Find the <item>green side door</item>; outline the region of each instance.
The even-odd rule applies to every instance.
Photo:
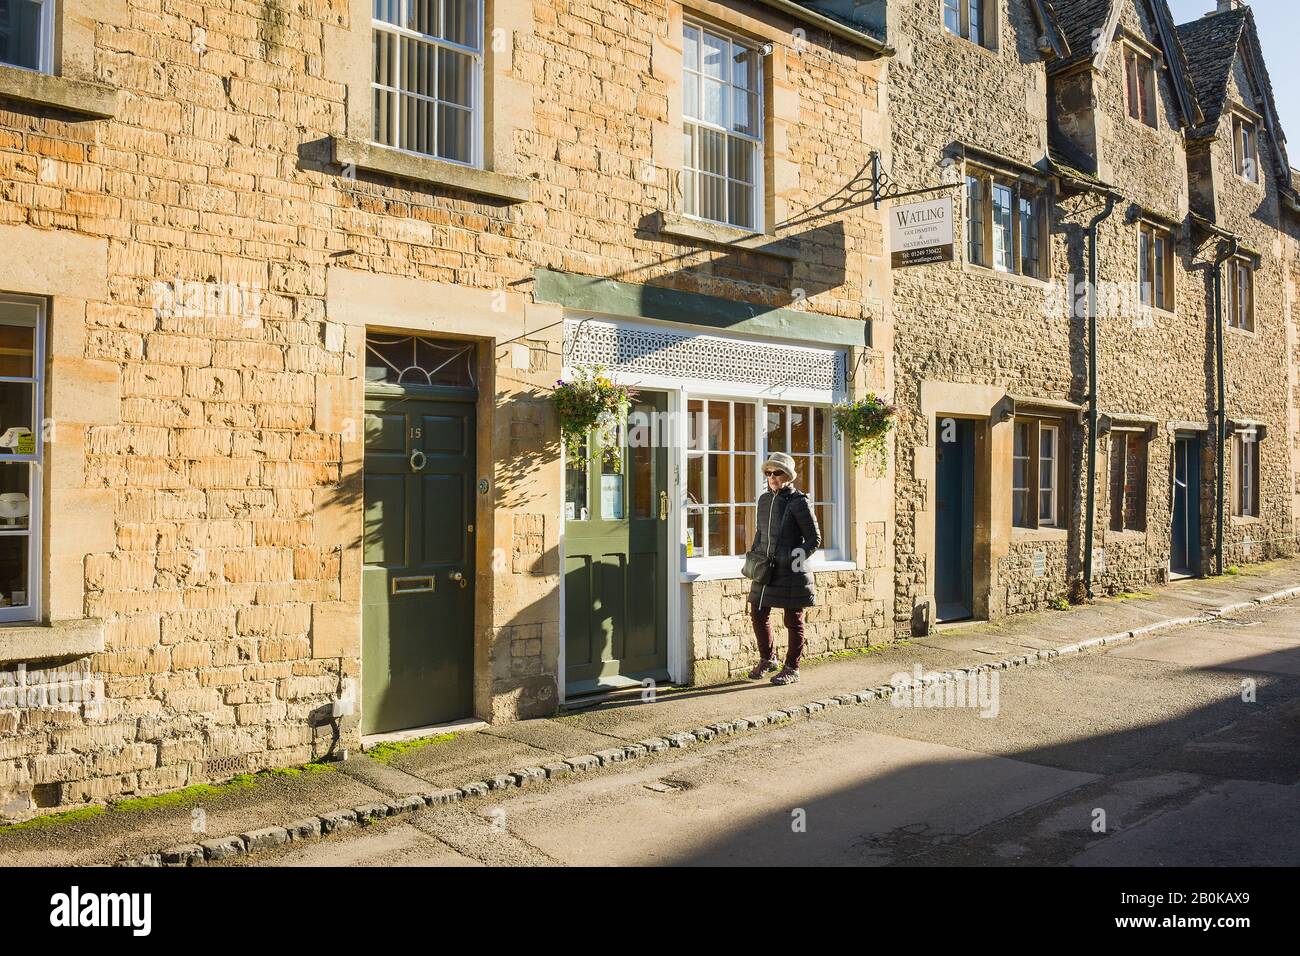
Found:
[[[447,722],[472,715],[473,641],[473,486],[475,471],[475,408],[471,402],[440,401],[403,397],[367,397],[365,405],[362,733],[377,733]]]
[[[621,468],[605,461],[603,434],[594,430],[587,442],[591,453],[584,459],[566,463],[564,570],[566,695],[570,696],[650,679],[667,681],[667,580],[665,572],[667,548],[668,512],[666,395],[643,392],[633,404],[623,443]]]

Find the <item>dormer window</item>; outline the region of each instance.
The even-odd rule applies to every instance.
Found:
[[[1154,63],[1152,58],[1131,47],[1125,47],[1125,58],[1128,116],[1153,128],[1157,128],[1156,89]]]

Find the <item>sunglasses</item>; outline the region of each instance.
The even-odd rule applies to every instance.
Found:
[[[765,470],[763,473],[765,477],[781,476],[785,475],[785,472],[778,470]]]

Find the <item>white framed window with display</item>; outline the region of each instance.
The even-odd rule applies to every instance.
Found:
[[[38,298],[0,294],[0,623],[37,620],[40,606],[41,514],[43,438],[44,347],[47,303]]]
[[[837,560],[844,556],[842,443],[831,427],[831,406],[766,398],[714,397],[689,393],[687,400],[687,437],[685,443],[685,549],[688,572],[737,570],[755,536],[758,499],[765,489],[760,465],[774,451],[792,455],[798,473],[794,487],[808,495],[822,535],[822,546],[812,562]]]

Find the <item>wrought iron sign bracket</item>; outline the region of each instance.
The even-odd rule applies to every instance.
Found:
[[[870,156],[871,178],[869,182],[870,199],[877,210],[882,200],[889,199],[897,199],[939,192],[958,187],[962,184],[957,183],[911,190],[902,190],[889,174],[882,169],[880,152],[874,150]]]

